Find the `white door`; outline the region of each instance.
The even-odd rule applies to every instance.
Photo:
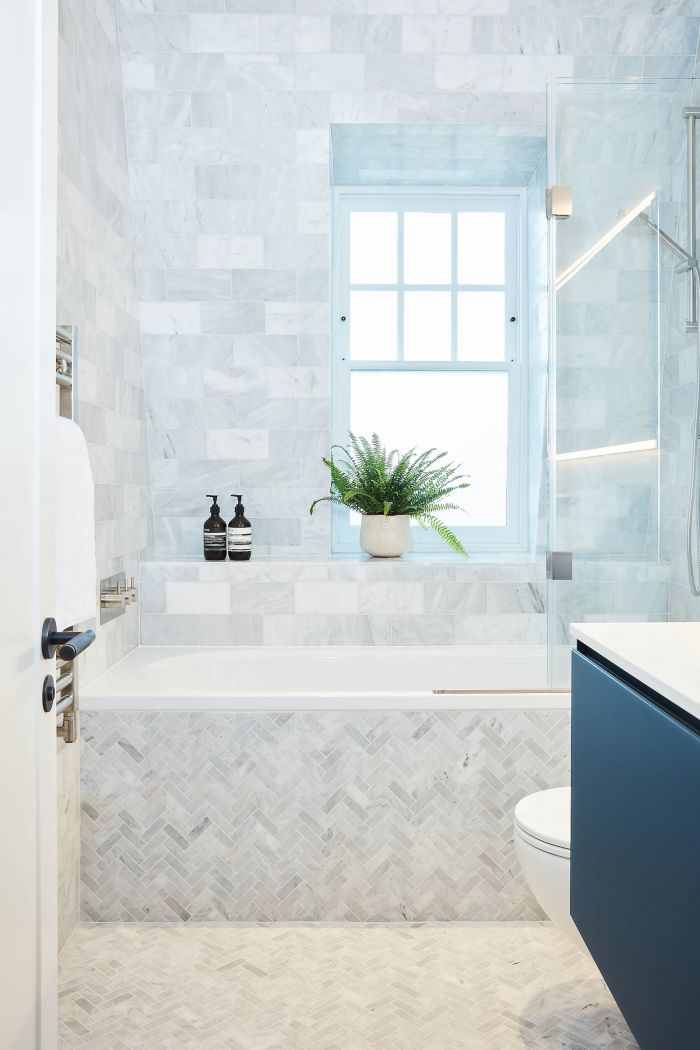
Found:
[[[2,556],[0,599],[0,1006],[0,1046],[5,1050],[50,1050],[56,1046],[56,720],[53,712],[45,714],[40,703],[43,675],[54,672],[54,662],[42,659],[39,645],[42,620],[52,613],[53,593],[51,450],[54,403],[57,40],[55,0],[0,0],[0,549]]]

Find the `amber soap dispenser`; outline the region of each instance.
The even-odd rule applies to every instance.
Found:
[[[210,510],[210,516],[205,522],[203,528],[203,550],[205,560],[219,561],[226,559],[226,547],[227,531],[225,521],[221,518],[218,503],[218,496],[208,494],[207,498],[214,500]]]
[[[252,530],[250,521],[244,515],[244,507],[242,503],[242,495],[232,494],[236,499],[235,513],[228,526],[228,554],[230,560],[250,560],[252,551]]]

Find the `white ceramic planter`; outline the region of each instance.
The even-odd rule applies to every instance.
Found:
[[[381,515],[362,515],[360,540],[363,550],[372,557],[393,558],[399,557],[407,552],[410,546],[410,517],[406,515],[387,516]]]

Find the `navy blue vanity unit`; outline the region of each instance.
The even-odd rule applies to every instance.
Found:
[[[573,654],[572,711],[572,786],[571,915],[642,1050],[700,1050],[700,624],[586,624],[573,627],[578,649]]]

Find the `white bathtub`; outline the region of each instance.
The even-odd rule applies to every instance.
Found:
[[[546,689],[546,651],[544,647],[511,646],[422,648],[374,647],[139,647],[80,691],[80,705],[83,710],[195,711],[200,710],[226,711],[411,710],[557,709],[570,707],[570,694]]]

